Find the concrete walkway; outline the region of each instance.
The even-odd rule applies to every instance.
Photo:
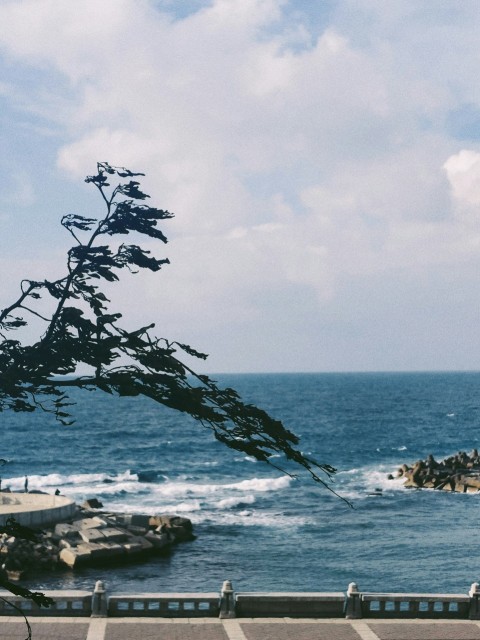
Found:
[[[179,619],[153,618],[35,618],[30,619],[34,640],[135,640],[480,640],[480,622],[452,620],[369,620],[266,618],[222,620],[214,618]],[[26,636],[25,622],[18,617],[0,617],[0,640],[24,640]]]

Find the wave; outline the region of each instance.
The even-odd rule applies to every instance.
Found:
[[[405,491],[403,485],[404,479],[398,478],[389,479],[388,475],[394,473],[395,465],[390,465],[382,464],[380,465],[368,465],[364,467],[356,468],[338,472],[335,477],[336,481],[335,490],[342,496],[350,500],[355,500],[369,498],[372,493],[380,493],[385,496],[401,491]]]
[[[289,487],[292,479],[286,476],[261,478],[255,477],[233,482],[224,481],[198,482],[184,474],[175,480],[164,476],[163,482],[139,482],[137,473],[127,470],[117,474],[102,473],[86,474],[63,474],[33,475],[28,477],[29,489],[50,492],[59,489],[62,494],[73,499],[79,504],[89,498],[96,497],[103,503],[105,509],[121,512],[136,513],[184,513],[195,514],[197,522],[211,518],[217,521],[242,522],[254,514],[256,523],[261,524],[260,510],[257,504],[254,512],[247,512],[244,508],[257,502],[257,496],[268,496],[269,493],[281,491]],[[3,487],[8,486],[15,491],[23,491],[25,480],[23,476],[3,479]],[[233,519],[228,513],[235,511]]]
[[[228,508],[232,508],[239,507],[243,506],[247,504],[253,504],[255,501],[255,495],[246,495],[248,496],[238,497],[224,498],[216,503],[216,506],[221,509]]]
[[[240,490],[253,490],[261,492],[271,491],[286,488],[290,485],[292,478],[287,476],[282,476],[278,478],[256,478],[240,481],[236,483],[225,485],[225,487]]]

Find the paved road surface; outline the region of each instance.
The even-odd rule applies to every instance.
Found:
[[[281,618],[268,618],[221,620],[213,618],[195,619],[129,618],[49,618],[30,618],[34,640],[480,640],[480,622],[445,620],[362,620],[324,619],[320,620]],[[0,640],[26,640],[26,623],[17,617],[0,617]]]

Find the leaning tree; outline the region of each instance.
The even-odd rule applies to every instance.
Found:
[[[230,447],[269,464],[294,477],[297,470],[307,472],[315,482],[330,488],[328,481],[336,469],[304,454],[298,448],[299,438],[280,422],[255,406],[245,403],[233,388],[221,388],[209,376],[197,374],[181,360],[182,353],[202,360],[207,357],[186,344],[154,336],[152,323],[132,331],[122,326],[122,314],[109,308],[109,301],[101,284],[117,282],[122,268],[136,273],[142,269],[158,272],[168,259],[159,259],[137,244],[119,243],[118,236],[145,236],[166,244],[167,240],[157,223],[173,217],[172,213],[145,204],[148,197],[135,179],[143,174],[97,162],[97,174],[86,178],[86,182],[96,188],[103,203],[103,215],[89,217],[71,213],[62,218],[61,223],[73,238],[74,244],[67,254],[65,275],[57,280],[26,279],[21,282],[19,298],[0,312],[0,411],[31,412],[39,409],[52,414],[61,423],[70,425],[73,421],[68,389],[97,390],[120,396],[141,396],[190,415],[211,431],[216,439]],[[33,317],[44,324],[37,341],[14,339]],[[273,454],[280,454],[286,464],[279,466],[272,462]]]

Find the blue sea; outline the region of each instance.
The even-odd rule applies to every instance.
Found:
[[[100,392],[75,391],[74,426],[63,427],[46,414],[0,414],[2,445],[0,456],[9,460],[2,470],[2,485],[20,491],[28,474],[30,489],[61,492],[81,503],[85,498],[98,497],[108,510],[138,513],[175,513],[192,519],[197,539],[177,546],[171,555],[117,568],[86,568],[73,573],[68,570],[33,577],[30,586],[46,589],[70,588],[91,589],[96,579],[103,579],[111,592],[216,591],[224,579],[231,579],[236,590],[276,590],[339,591],[354,580],[363,591],[403,591],[467,592],[471,583],[480,579],[479,524],[480,494],[454,494],[404,488],[401,481],[386,479],[402,465],[433,454],[437,459],[480,445],[480,373],[354,373],[350,374],[255,374],[213,376],[223,385],[235,387],[245,400],[263,407],[301,437],[301,450],[339,469],[332,486],[351,506],[306,477],[295,480],[266,465],[229,449],[214,440],[211,433],[189,418],[144,399],[114,398]],[[148,471],[157,473],[156,482],[139,482],[138,473]],[[371,497],[376,488],[382,489],[382,497]]]

